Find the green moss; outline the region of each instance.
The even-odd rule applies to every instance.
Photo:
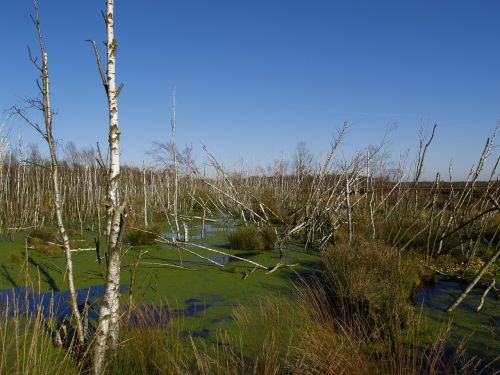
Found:
[[[233,318],[235,306],[243,306],[250,311],[257,311],[257,296],[278,296],[288,298],[294,289],[292,281],[299,275],[305,275],[321,267],[319,255],[314,253],[305,254],[299,243],[289,243],[285,252],[287,262],[301,264],[293,269],[283,267],[271,274],[257,268],[245,281],[242,277],[244,270],[252,271],[253,266],[241,261],[232,261],[224,267],[218,267],[191,254],[181,251],[183,266],[189,270],[181,270],[161,264],[179,264],[179,252],[170,246],[150,245],[134,246],[124,254],[123,263],[122,282],[127,285],[130,281],[128,269],[133,266],[139,252],[147,250],[137,271],[133,298],[135,303],[155,304],[168,304],[173,310],[197,312],[192,316],[185,316],[175,319],[184,331],[200,332],[206,329],[210,340],[217,340],[220,329],[237,336],[241,329]],[[346,297],[357,296],[368,301],[371,313],[380,316],[388,316],[387,322],[395,322],[394,309],[398,307],[397,319],[401,322],[412,316],[413,310],[407,310],[412,287],[419,275],[414,262],[406,253],[398,257],[398,252],[391,248],[369,242],[349,247],[331,247],[323,254],[330,277],[342,286]],[[456,321],[452,328],[458,337],[466,337],[476,331],[471,345],[479,347],[486,344],[490,352],[498,348],[498,343],[492,339],[491,331],[498,328],[491,317],[498,316],[498,307],[493,297],[487,300],[483,312],[478,314],[473,309],[480,296],[474,295],[470,302],[472,307],[461,308],[468,305],[468,298],[455,313]],[[63,256],[50,256],[27,249],[30,260],[28,271],[34,285],[40,285],[41,291],[45,292],[56,286],[62,290],[67,289],[64,278],[65,261]],[[0,288],[9,288],[25,284],[22,263],[9,262],[10,253],[21,254],[24,249],[24,239],[27,233],[15,233],[14,243],[5,238],[0,239],[0,263],[5,264],[0,273]],[[76,286],[80,288],[103,283],[94,252],[79,252],[73,254]],[[438,331],[447,315],[442,310],[447,301],[458,294],[455,289],[436,310],[425,305],[418,338],[419,342],[433,342],[430,333]],[[205,239],[191,241],[237,255],[242,255],[249,252],[241,248],[227,250],[227,236],[232,233],[218,232],[206,233]],[[249,258],[268,267],[275,266],[278,261],[278,253],[274,251],[257,251]],[[83,236],[77,237],[89,243],[93,241],[93,233],[84,231]],[[215,257],[214,253],[204,250],[195,250],[205,257]],[[254,228],[259,237],[267,229],[274,231],[272,227],[261,230]],[[127,303],[129,296],[125,292],[121,302]],[[104,253],[106,241],[102,241]],[[194,228],[190,228],[190,233],[195,233]],[[264,324],[260,329],[267,330]],[[480,316],[480,325],[476,320]]]
[[[215,338],[220,327],[235,332],[237,329],[231,316],[234,307],[240,305],[253,305],[256,296],[264,296],[270,294],[288,294],[294,287],[289,279],[296,278],[295,272],[302,273],[319,266],[319,256],[314,254],[305,254],[299,244],[290,244],[286,252],[288,262],[303,264],[292,269],[282,268],[267,276],[264,270],[257,269],[244,281],[242,277],[245,270],[251,271],[254,266],[242,261],[232,261],[223,267],[218,267],[192,254],[181,251],[183,265],[188,271],[160,265],[168,263],[179,265],[179,252],[171,246],[154,244],[152,245],[134,246],[123,256],[122,283],[126,284],[130,283],[130,275],[127,270],[134,266],[135,260],[140,252],[148,251],[141,259],[142,263],[137,270],[133,297],[135,303],[168,303],[172,309],[185,309],[193,305],[186,301],[196,299],[199,306],[209,306],[194,317],[185,318],[186,329],[200,330],[208,327],[211,338]],[[61,290],[67,290],[67,283],[64,279],[65,261],[64,256],[50,256],[28,249],[30,261],[28,271],[34,285],[40,285],[40,292],[48,292],[56,286]],[[9,263],[8,259],[11,252],[21,253],[24,249],[24,240],[26,232],[15,233],[14,243],[5,238],[0,240],[0,263],[9,265],[0,274],[0,288],[10,288],[24,285],[25,280],[22,264]],[[95,252],[88,251],[73,253],[76,288],[82,288],[103,283]],[[209,232],[203,240],[193,240],[194,243],[201,243],[212,248],[237,255],[245,256],[268,267],[274,266],[278,261],[277,252],[261,251],[249,256],[248,251],[240,249],[227,250],[227,231]],[[205,250],[189,248],[208,258],[219,255]],[[94,233],[84,231],[82,238],[89,243],[93,242]],[[129,293],[125,292],[122,297],[122,303],[128,303]],[[101,254],[105,253],[105,240],[101,239]]]

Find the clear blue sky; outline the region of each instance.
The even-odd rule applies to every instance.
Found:
[[[252,165],[265,164],[283,153],[290,157],[298,141],[304,140],[313,152],[324,154],[335,131],[346,119],[352,124],[344,148],[346,155],[367,145],[378,143],[389,123],[397,123],[397,130],[392,133],[390,147],[396,158],[400,150],[417,146],[417,132],[421,121],[440,124],[424,175],[431,179],[436,169],[445,173],[452,158],[456,178],[463,178],[472,164],[476,163],[484,143],[500,117],[500,2],[496,0],[471,1],[451,0],[398,1],[230,0],[124,1],[116,0],[116,33],[119,43],[117,70],[119,80],[126,83],[120,98],[123,160],[139,164],[153,141],[168,141],[172,88],[177,87],[178,144],[192,143],[197,151],[202,140],[217,157],[230,164],[242,156]],[[105,35],[100,10],[106,5],[104,0],[75,1],[39,0],[52,81],[53,102],[59,113],[54,122],[56,136],[64,141],[72,140],[80,147],[106,141],[106,102],[91,49],[84,39],[104,40]],[[2,0],[0,6],[0,110],[21,102],[23,96],[36,94],[35,72],[27,58],[26,45],[36,48],[36,35],[29,16],[32,6],[30,0]],[[12,122],[11,135],[19,134],[28,142],[38,138],[18,122]],[[204,159],[200,150],[198,160]]]

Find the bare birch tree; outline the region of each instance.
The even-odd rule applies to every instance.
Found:
[[[73,314],[75,318],[77,327],[77,336],[79,344],[84,345],[84,334],[81,316],[78,308],[76,292],[74,282],[72,257],[69,239],[65,227],[63,219],[62,208],[63,204],[60,190],[59,169],[55,143],[52,130],[53,112],[51,105],[50,84],[49,80],[48,55],[44,46],[38,7],[36,0],[32,0],[35,12],[35,17],[31,17],[37,31],[38,41],[42,60],[40,65],[29,49],[29,57],[36,69],[40,71],[42,83],[37,82],[42,98],[43,99],[26,99],[30,106],[39,110],[43,113],[44,123],[44,129],[38,123],[29,119],[25,111],[15,106],[14,111],[38,132],[39,132],[47,143],[50,154],[50,171],[52,186],[52,198],[54,206],[58,230],[62,240],[66,259],[66,273],[70,297],[70,302]]]
[[[108,262],[104,297],[100,307],[99,318],[94,347],[94,374],[100,374],[104,373],[107,350],[115,348],[118,340],[119,326],[120,271],[122,258],[121,249],[121,240],[124,224],[124,205],[120,203],[119,191],[120,171],[120,151],[119,146],[120,136],[118,112],[118,98],[122,85],[116,88],[116,61],[117,41],[114,35],[114,0],[106,0],[107,9],[104,16],[107,34],[107,69],[105,77],[100,60],[99,54],[96,44],[92,41],[101,78],[107,95],[108,107],[109,135],[108,139],[110,156],[107,183],[107,225],[106,229]]]
[[[178,219],[178,181],[179,177],[177,165],[177,151],[175,138],[176,122],[176,92],[174,88],[173,95],[173,104],[171,124],[171,128],[173,151],[174,178],[174,200],[173,204],[175,225],[176,225],[176,231],[175,235],[176,239],[179,239],[179,233],[180,231]]]

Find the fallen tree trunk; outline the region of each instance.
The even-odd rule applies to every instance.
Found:
[[[489,268],[493,265],[496,260],[500,255],[500,248],[497,251],[484,266],[474,279],[468,286],[460,296],[448,307],[447,312],[450,313],[463,301],[468,294],[480,280],[484,275]]]

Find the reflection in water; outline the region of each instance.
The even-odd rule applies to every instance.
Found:
[[[494,359],[500,352],[500,306],[498,298],[492,291],[487,296],[483,309],[477,313],[476,309],[484,292],[482,288],[475,287],[451,315],[446,312],[447,308],[468,285],[437,274],[435,283],[421,285],[415,294],[414,299],[418,308],[422,308],[424,316],[432,323],[445,323],[452,319],[452,325],[448,342],[447,352],[452,353],[460,344],[462,340],[467,340],[465,345],[469,355],[484,359],[485,373],[491,370],[485,365]]]
[[[205,238],[208,234],[218,232],[232,232],[237,229],[235,223],[218,224],[207,223],[205,226]],[[189,228],[189,232],[197,233],[195,234],[189,234],[189,240],[198,240],[202,239],[201,234],[202,230],[202,226],[200,225]],[[168,240],[173,241],[176,234],[172,232],[166,232],[162,235]],[[182,241],[184,237],[184,233],[182,231],[176,239]]]
[[[63,320],[72,314],[68,291],[39,293],[29,292],[23,287],[0,290],[0,309],[8,309],[9,315],[26,316],[34,316],[40,311],[44,318],[53,317]],[[223,296],[216,294],[207,294],[202,296],[203,300],[198,298],[186,299],[184,308],[173,309],[165,305],[142,305],[135,307],[129,312],[129,305],[121,305],[122,315],[129,317],[128,327],[141,326],[165,326],[171,318],[182,317],[200,318],[202,313],[218,302],[232,307],[237,305],[226,302]],[[89,320],[98,320],[98,299],[104,295],[105,284],[77,289],[77,302],[80,307],[86,302],[92,307],[89,311]],[[192,334],[198,337],[204,337],[208,329]],[[126,291],[129,286],[121,285],[121,292]]]
[[[53,316],[62,319],[72,314],[71,306],[69,301],[70,297],[69,291],[52,291],[44,293],[40,293],[29,291],[24,287],[18,287],[16,288],[4,289],[0,290],[0,308],[8,310],[9,315],[17,314],[18,315],[35,315],[39,310],[44,317]],[[95,306],[98,299],[104,295],[105,285],[103,284],[75,290],[77,295],[77,304],[82,305],[87,301],[91,306]],[[96,308],[91,309],[89,317],[92,319],[97,318]],[[129,288],[125,285],[121,285],[122,292]]]

